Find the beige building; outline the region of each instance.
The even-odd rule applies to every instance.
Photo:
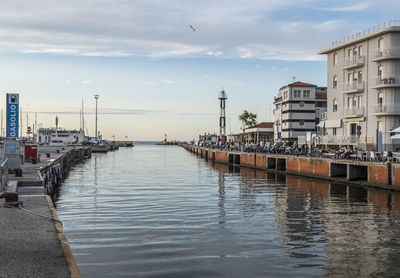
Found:
[[[318,125],[324,130],[324,134],[320,138],[320,144],[351,145],[359,145],[363,149],[382,151],[400,148],[400,141],[391,139],[390,130],[400,126],[400,21],[391,21],[386,23],[355,34],[339,41],[333,42],[331,47],[318,52],[327,55],[327,73],[328,103],[327,112],[322,115],[322,122]]]

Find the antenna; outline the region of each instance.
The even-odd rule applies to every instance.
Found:
[[[293,83],[296,82],[296,77],[294,76],[291,78],[293,79]]]

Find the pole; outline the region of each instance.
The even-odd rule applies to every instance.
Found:
[[[99,95],[95,94],[97,95],[94,95],[96,101],[96,105],[95,118],[95,137],[96,139],[98,135],[97,130],[97,106]]]

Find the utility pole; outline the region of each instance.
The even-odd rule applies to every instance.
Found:
[[[96,101],[96,105],[95,118],[95,138],[99,137],[98,136],[97,131],[97,107],[99,95],[97,94],[94,95]]]

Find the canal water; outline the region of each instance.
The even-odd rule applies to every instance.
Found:
[[[91,159],[74,167],[62,187],[56,204],[57,210],[76,261],[83,277],[358,277],[400,277],[400,194],[388,191],[358,188],[243,168],[235,168],[225,165],[208,162],[177,146],[158,146],[147,143],[139,143],[133,148],[125,148],[106,154],[93,154]]]

